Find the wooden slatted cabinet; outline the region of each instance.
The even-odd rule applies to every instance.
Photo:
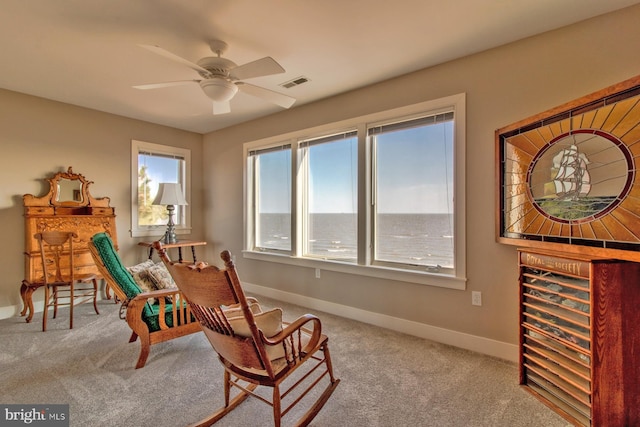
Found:
[[[530,249],[519,249],[520,277],[520,383],[530,392],[575,425],[610,427],[640,425],[640,304],[640,263]]]

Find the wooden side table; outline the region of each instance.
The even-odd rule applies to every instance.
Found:
[[[196,246],[203,246],[207,244],[205,241],[200,241],[182,240],[175,243],[167,244],[163,244],[162,246],[167,249],[176,248],[178,249],[178,262],[183,263],[182,247],[191,247],[193,261],[194,265],[197,261],[195,249]],[[149,248],[149,253],[148,258],[152,260],[153,252],[154,252],[153,241],[144,241],[139,243],[137,245]]]

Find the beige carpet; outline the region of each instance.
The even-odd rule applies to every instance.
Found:
[[[71,426],[183,426],[203,418],[222,404],[222,369],[206,338],[201,333],[153,346],[146,367],[134,370],[140,343],[127,343],[130,331],[125,321],[118,319],[118,306],[107,300],[99,304],[101,315],[96,315],[89,304],[77,307],[73,331],[68,330],[67,312],[62,311],[58,318],[49,322],[47,333],[41,332],[41,313],[36,314],[30,325],[20,317],[0,320],[0,403],[70,404]],[[519,387],[517,366],[508,362],[323,313],[316,313],[322,318],[324,331],[328,335],[336,376],[342,380],[334,394],[313,422],[311,426],[439,426],[516,426],[546,427],[565,426],[569,424]],[[272,415],[269,407],[256,399],[250,399],[216,425],[237,427],[272,425]],[[285,320],[291,320],[308,310],[259,297],[264,307],[281,306],[285,311]]]

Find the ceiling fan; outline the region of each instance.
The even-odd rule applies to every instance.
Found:
[[[197,72],[202,78],[196,79],[147,84],[132,86],[137,89],[154,89],[189,84],[198,83],[203,91],[213,102],[213,114],[222,114],[230,112],[230,100],[240,91],[263,99],[285,108],[291,107],[296,100],[289,96],[258,86],[243,82],[247,79],[277,74],[286,72],[272,57],[266,57],[239,66],[230,60],[222,57],[228,46],[223,40],[212,40],[209,47],[217,56],[203,58],[194,63],[157,46],[140,44],[140,46],[154,53],[187,66]]]

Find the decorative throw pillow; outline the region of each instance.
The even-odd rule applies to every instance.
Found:
[[[155,285],[152,280],[152,279],[147,273],[148,268],[154,265],[154,263],[152,260],[148,260],[133,266],[127,268],[138,285],[144,292],[155,290]]]
[[[148,292],[157,289],[153,280],[150,276],[147,271],[147,269],[155,264],[152,260],[148,260],[133,266],[126,268],[130,273],[135,281],[143,292]],[[156,301],[155,298],[149,298],[149,303],[153,305]]]
[[[147,272],[153,281],[155,285],[156,289],[166,289],[177,288],[175,282],[163,263],[158,263],[148,267]]]
[[[268,338],[275,336],[282,331],[282,309],[278,308],[274,308],[254,315],[256,325],[264,334]],[[252,337],[248,324],[243,316],[226,318],[233,329],[235,334],[244,337]],[[276,346],[265,346],[269,360],[275,360],[285,356],[284,349],[281,344]]]

